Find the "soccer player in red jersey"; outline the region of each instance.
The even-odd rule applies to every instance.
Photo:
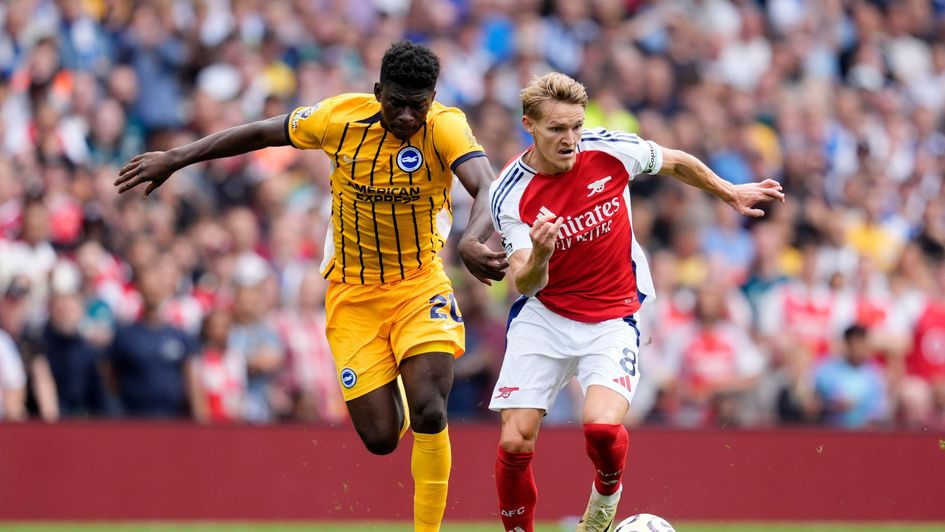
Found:
[[[623,422],[640,378],[639,337],[635,316],[645,298],[654,292],[643,250],[633,237],[628,184],[639,174],[664,174],[702,189],[722,199],[743,215],[758,217],[764,214],[755,204],[784,198],[780,184],[773,180],[737,185],[726,182],[691,154],[665,148],[631,134],[583,128],[587,95],[584,86],[563,74],[553,73],[535,79],[522,91],[523,125],[532,137],[533,146],[509,163],[489,190],[494,224],[501,234],[515,288],[524,295],[510,309],[507,349],[489,409],[501,411],[501,434],[496,465],[496,478],[501,520],[509,532],[532,532],[537,492],[530,465],[541,420],[562,387],[575,375],[584,391],[583,419],[587,453],[595,469],[591,497],[577,531],[604,531],[613,527],[629,441]]]

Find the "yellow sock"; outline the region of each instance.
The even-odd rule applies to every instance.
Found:
[[[410,427],[410,416],[408,403],[402,379],[399,374],[397,377],[397,384],[400,394],[404,411],[404,419],[400,434],[400,438],[401,440]]]
[[[451,451],[448,428],[444,428],[439,434],[425,434],[414,432],[414,442],[412,454],[411,469],[415,484],[414,513],[415,532],[439,532],[446,503],[451,463]]]

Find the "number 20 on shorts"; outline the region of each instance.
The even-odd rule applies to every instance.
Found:
[[[458,323],[463,323],[463,318],[459,313],[457,304],[453,292],[448,293],[448,299],[442,295],[438,294],[432,297],[429,302],[431,304],[430,315],[430,319],[445,319],[449,318]],[[448,315],[442,310],[449,305],[449,310]]]

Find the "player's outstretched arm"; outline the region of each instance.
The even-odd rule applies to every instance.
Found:
[[[197,162],[241,154],[272,146],[283,146],[289,144],[285,129],[285,114],[268,119],[229,128],[212,134],[193,142],[167,151],[149,152],[135,156],[119,171],[119,175],[113,184],[119,188],[119,193],[124,193],[144,183],[149,183],[145,191],[145,198],[165,182],[175,171]]]
[[[493,251],[483,243],[492,236],[494,229],[489,210],[489,187],[495,177],[487,157],[474,157],[457,166],[454,171],[464,187],[474,199],[467,227],[458,245],[458,250],[468,270],[483,283],[491,286],[491,280],[502,280],[505,275],[505,269],[509,266],[504,253]]]
[[[781,184],[772,179],[766,179],[759,183],[748,183],[740,185],[735,185],[723,179],[697,158],[683,151],[670,149],[662,148],[663,162],[660,174],[672,176],[687,184],[697,187],[718,197],[730,205],[741,214],[753,217],[760,217],[764,215],[764,211],[754,207],[758,203],[776,200],[784,202],[785,198]]]
[[[536,294],[548,284],[548,264],[555,248],[555,244],[558,233],[564,221],[561,217],[554,219],[550,216],[539,216],[528,233],[534,247],[530,249],[521,249],[512,254],[509,259],[510,271],[515,288],[522,294],[530,297]]]

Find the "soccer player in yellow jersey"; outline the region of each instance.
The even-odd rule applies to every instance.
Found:
[[[369,451],[380,455],[392,452],[409,423],[414,437],[411,470],[415,481],[414,512],[415,530],[438,531],[445,506],[451,457],[447,425],[446,405],[453,378],[453,359],[464,352],[464,329],[462,317],[438,254],[444,244],[451,220],[450,189],[454,172],[475,200],[469,224],[458,248],[468,269],[483,282],[502,279],[506,265],[503,252],[493,252],[483,243],[493,232],[488,206],[488,188],[495,175],[461,112],[433,101],[440,62],[428,48],[402,40],[387,49],[373,94],[343,94],[283,115],[227,129],[167,152],[150,152],[136,156],[121,169],[115,183],[121,193],[147,182],[146,196],[166,181],[173,172],[196,162],[289,144],[300,149],[322,149],[334,163],[331,176],[332,222],[321,271],[330,282],[326,298],[327,332],[347,405],[356,430]]]

